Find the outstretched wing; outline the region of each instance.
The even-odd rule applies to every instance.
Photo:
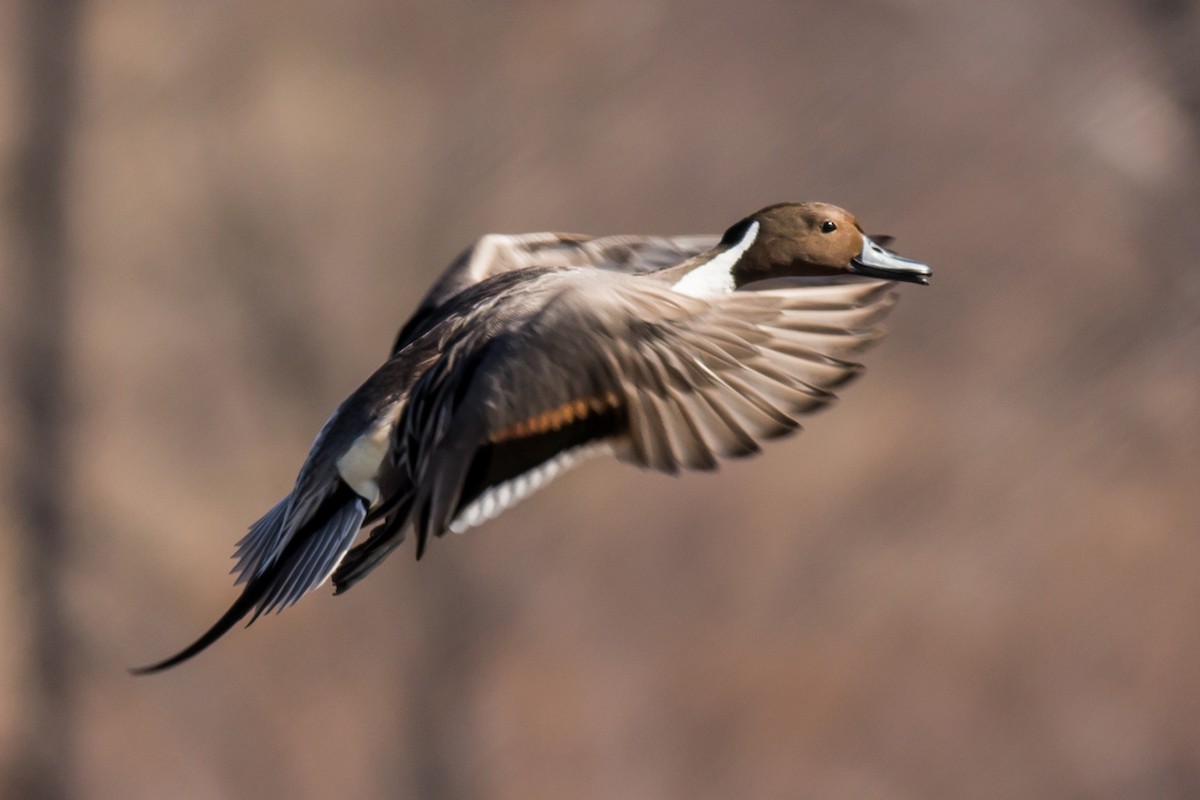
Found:
[[[399,332],[391,352],[396,354],[423,332],[437,315],[436,311],[458,293],[495,275],[533,267],[567,268],[572,267],[591,267],[628,273],[650,272],[678,264],[714,246],[721,237],[712,235],[660,236],[620,235],[594,238],[585,235],[547,232],[520,234],[489,234],[482,237],[454,260],[424,297],[412,317]]]
[[[703,298],[685,296],[661,285],[616,274],[571,270],[549,273],[513,303],[538,309],[526,315],[517,313],[484,343],[478,334],[458,339],[416,386],[398,426],[397,456],[415,489],[410,509],[420,545],[430,536],[480,523],[535,489],[582,456],[610,449],[623,460],[661,471],[714,468],[719,458],[743,456],[758,451],[761,442],[797,429],[796,417],[834,400],[831,390],[855,375],[861,367],[850,358],[881,335],[877,323],[894,302],[885,281],[827,283],[819,286],[774,280],[768,288]]]

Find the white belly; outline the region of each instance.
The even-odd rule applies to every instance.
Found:
[[[353,442],[350,448],[336,461],[339,474],[344,482],[372,505],[377,502],[379,494],[378,477],[383,460],[388,451],[390,438],[393,426],[389,415],[383,415],[379,421]]]

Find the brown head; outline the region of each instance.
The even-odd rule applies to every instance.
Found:
[[[866,235],[853,215],[841,208],[825,203],[807,202],[777,204],[763,209],[740,221],[725,232],[722,244],[731,248],[742,247],[743,251],[733,268],[734,283],[739,286],[753,281],[779,277],[812,276],[822,277],[848,273],[893,280],[927,284],[932,271],[927,265],[893,254]]]

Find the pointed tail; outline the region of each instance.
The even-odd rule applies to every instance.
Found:
[[[252,611],[251,623],[262,613],[282,609],[293,604],[305,593],[323,583],[348,550],[359,530],[366,513],[366,501],[343,483],[326,499],[311,520],[293,535],[275,560],[247,583],[245,588],[226,613],[210,628],[193,643],[178,653],[158,663],[129,670],[134,675],[152,674],[180,664],[206,649]]]
[[[152,665],[129,669],[130,673],[134,675],[153,674],[177,665],[195,656],[207,648],[228,631],[252,610],[269,588],[272,580],[277,573],[280,561],[275,563],[272,567],[250,583],[225,614],[209,629],[193,643],[175,655]]]

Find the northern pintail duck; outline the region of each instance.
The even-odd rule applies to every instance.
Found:
[[[606,453],[638,466],[668,472],[714,469],[719,459],[756,453],[761,442],[799,429],[796,417],[830,403],[833,390],[861,370],[852,357],[880,336],[879,321],[893,305],[890,280],[927,284],[930,268],[884,249],[885,239],[867,237],[851,213],[821,202],[770,205],[736,223],[721,237],[587,237],[556,234],[486,235],[448,267],[401,330],[388,360],[332,414],[316,438],[291,492],[254,524],[235,550],[237,583],[246,585],[229,610],[198,640],[175,656],[136,672],[164,670],[199,653],[246,616],[284,609],[332,576],[336,594],[347,590],[378,565],[414,528],[418,559],[431,537],[480,525],[585,458]],[[364,542],[351,547],[361,528],[376,525]]]

